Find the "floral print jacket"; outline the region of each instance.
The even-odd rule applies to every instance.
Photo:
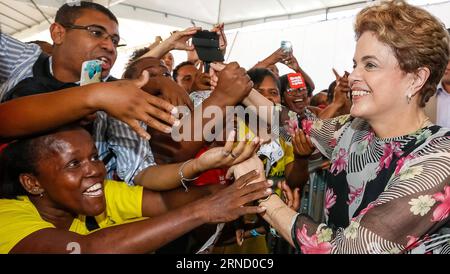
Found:
[[[440,228],[449,226],[450,202],[450,131],[435,125],[429,125],[411,134],[393,138],[377,138],[367,121],[347,115],[327,120],[320,120],[309,115],[301,124],[304,132],[310,136],[315,146],[323,155],[331,160],[331,178],[327,183],[324,208],[326,216],[326,224],[316,224],[307,216],[299,213],[293,221],[292,234],[293,240],[299,250],[304,253],[450,253],[450,234],[435,234]],[[291,121],[284,121],[285,131],[292,127],[292,115],[283,115]]]

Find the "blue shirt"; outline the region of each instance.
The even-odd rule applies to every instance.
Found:
[[[104,112],[98,111],[93,130],[93,137],[101,159],[105,157],[111,152],[114,153],[114,157],[107,163],[107,178],[112,179],[115,171],[119,178],[129,184],[133,184],[134,177],[146,167],[156,165],[149,143],[149,142],[140,137],[126,124],[108,115]],[[39,46],[32,44],[25,44],[5,34],[0,34],[0,101],[5,94],[22,80],[33,76],[32,68],[42,51]],[[141,122],[141,127],[146,128],[145,124]]]
[[[22,80],[31,76],[32,76],[32,69],[33,65],[37,60],[42,51],[38,45],[34,44],[29,44],[23,43],[5,34],[0,33],[0,103],[4,95]]]
[[[450,94],[443,88],[442,83],[439,83],[437,90],[436,97],[437,95],[437,119],[436,124],[441,126],[443,127],[450,128]]]

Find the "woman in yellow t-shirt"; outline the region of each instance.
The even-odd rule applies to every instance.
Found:
[[[250,172],[230,186],[193,187],[187,192],[182,189],[164,192],[155,192],[143,189],[141,186],[129,187],[122,182],[104,181],[105,167],[98,158],[94,143],[87,131],[78,126],[66,126],[50,133],[9,144],[0,154],[0,253],[149,253],[204,223],[228,222],[235,219],[240,215],[263,212],[264,208],[243,205],[268,195],[270,185],[267,181],[249,185],[245,184],[258,176],[257,172]],[[178,171],[182,181],[186,180],[207,169],[234,164],[251,156],[258,147],[256,142],[242,143],[234,147],[231,137],[225,146],[212,149],[197,159],[192,160],[190,165],[182,165]],[[229,155],[242,155],[235,159]]]

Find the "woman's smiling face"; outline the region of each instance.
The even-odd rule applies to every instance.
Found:
[[[40,159],[37,165],[37,174],[34,175],[43,189],[45,194],[43,198],[48,199],[54,206],[76,214],[80,214],[90,216],[94,216],[98,215],[104,211],[106,206],[103,187],[103,182],[106,174],[106,170],[102,161],[98,159],[97,150],[89,133],[85,130],[81,128],[73,128],[58,132],[49,136],[51,142],[47,149],[40,155]]]

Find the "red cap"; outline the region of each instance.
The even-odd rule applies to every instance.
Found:
[[[306,85],[303,77],[301,73],[291,73],[287,75],[287,76],[290,88],[297,89],[306,89]]]

